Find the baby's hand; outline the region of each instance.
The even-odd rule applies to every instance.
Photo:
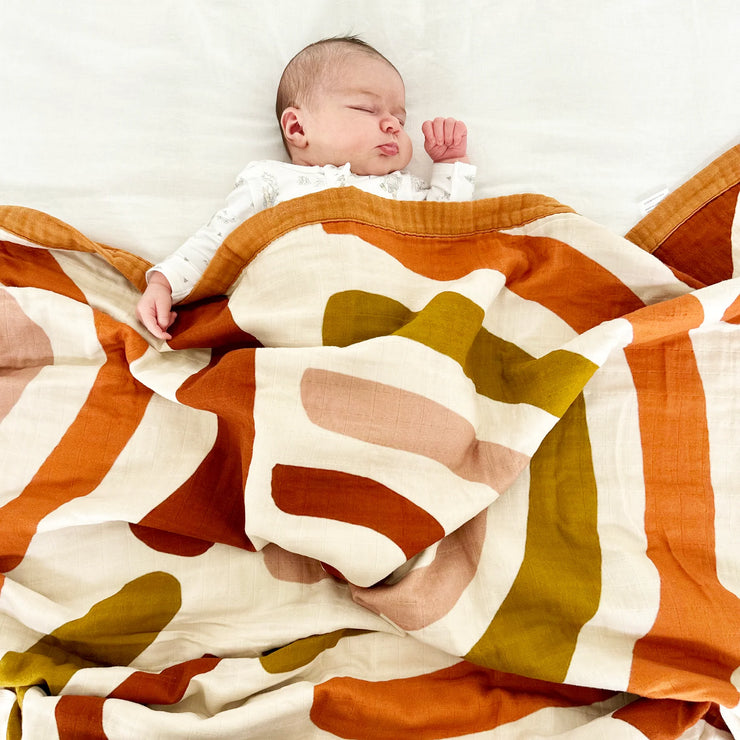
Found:
[[[172,302],[171,287],[168,280],[160,272],[153,272],[148,285],[137,305],[136,314],[142,324],[156,338],[168,340],[173,337],[166,331],[176,319],[177,314],[171,310]]]
[[[439,117],[431,121],[425,121],[422,125],[422,131],[425,138],[424,147],[434,163],[463,161],[467,163],[467,128],[463,122],[452,118],[443,118]]]

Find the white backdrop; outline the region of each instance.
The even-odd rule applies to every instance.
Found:
[[[418,150],[410,168],[423,176],[428,172],[419,126],[426,116],[455,115],[468,123],[471,156],[479,166],[478,197],[533,190],[555,197],[621,234],[641,219],[640,201],[665,187],[674,188],[740,139],[740,6],[736,0],[511,0],[403,0],[129,0],[117,4],[90,0],[0,0],[0,102],[0,202],[36,207],[69,222],[90,237],[156,259],[172,251],[220,206],[239,170],[251,159],[284,156],[274,115],[274,92],[282,67],[304,44],[334,34],[358,33],[394,62],[406,80],[409,130]]]

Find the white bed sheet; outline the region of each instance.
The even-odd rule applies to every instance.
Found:
[[[5,65],[0,82],[0,202],[37,208],[65,220],[94,239],[128,249],[153,260],[168,254],[218,208],[241,167],[251,159],[284,156],[273,111],[275,86],[284,65],[303,45],[322,37],[356,32],[394,61],[406,80],[410,130],[417,151],[410,168],[423,176],[428,172],[419,127],[426,116],[455,115],[469,124],[471,156],[479,166],[478,197],[532,191],[551,195],[618,233],[625,233],[641,218],[640,201],[658,191],[676,187],[740,139],[740,7],[735,0],[507,1],[377,0],[261,0],[129,0],[124,3],[42,0],[1,0],[0,5],[0,48]]]

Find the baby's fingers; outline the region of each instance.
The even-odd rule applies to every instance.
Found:
[[[422,131],[427,139],[432,141],[438,145],[459,145],[465,138],[467,134],[467,130],[466,126],[463,122],[451,117],[446,118],[442,117],[438,117],[430,121],[426,121],[422,126]]]
[[[447,125],[447,121],[452,119],[447,119],[439,117],[436,117],[433,122],[434,133],[435,139],[438,144],[446,143],[447,139],[446,135]]]
[[[460,145],[467,137],[467,128],[464,122],[454,119],[446,119],[453,122],[450,135],[453,144],[456,146]]]
[[[148,331],[156,338],[168,340],[172,338],[170,334],[166,331],[172,324],[176,317],[176,313],[170,310],[171,302],[164,300],[159,300],[154,296],[147,292],[142,297],[138,303],[136,313],[139,320]]]
[[[444,143],[444,119],[439,117],[432,120],[425,121],[422,125],[422,131],[428,143],[435,145],[440,145]]]
[[[429,142],[434,143],[435,139],[434,132],[433,121],[428,120],[423,122],[422,127],[422,132],[425,138]]]
[[[454,143],[454,134],[455,130],[456,120],[452,118],[445,118],[443,125],[443,134],[445,143],[449,145]]]
[[[466,139],[467,133],[466,125],[461,121],[454,118],[445,118],[442,126],[444,142],[447,146],[458,146]]]
[[[162,326],[156,312],[156,308],[152,306],[152,309],[146,313],[142,312],[140,316],[140,321],[149,332],[155,337],[161,339],[170,339],[171,335],[164,330],[167,328]]]
[[[156,315],[155,310],[147,310],[143,309],[138,313],[138,317],[143,326],[149,331],[149,333],[158,338],[164,338],[164,332],[160,327]]]
[[[437,117],[422,124],[422,131],[425,137],[425,149],[434,162],[458,161],[465,159],[467,144],[467,129],[464,123],[454,118]]]
[[[171,301],[167,300],[157,301],[154,313],[152,326],[146,326],[154,335],[160,338],[168,340],[172,338],[171,334],[167,331],[174,322],[176,318],[177,314],[171,310]]]

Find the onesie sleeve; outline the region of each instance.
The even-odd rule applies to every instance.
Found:
[[[433,164],[429,191],[427,195],[427,201],[465,201],[473,199],[477,166],[462,162],[453,163],[437,163]]]
[[[218,248],[231,232],[259,209],[255,208],[251,191],[245,178],[240,176],[235,187],[227,198],[224,208],[215,213],[209,221],[189,238],[172,254],[147,272],[147,281],[153,271],[161,272],[168,280],[172,288],[173,304],[187,296],[203,274]]]

